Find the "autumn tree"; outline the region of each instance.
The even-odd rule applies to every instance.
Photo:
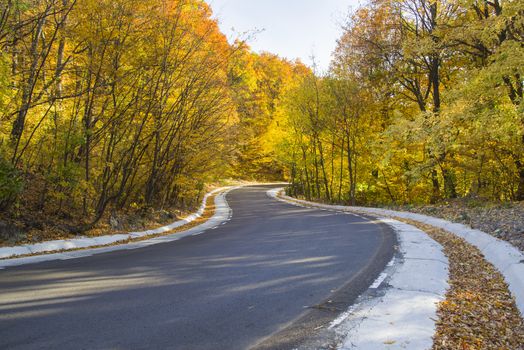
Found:
[[[462,196],[479,196],[497,200],[522,200],[523,183],[522,62],[523,9],[519,1],[508,2],[407,0],[374,0],[356,10],[350,17],[339,40],[328,76],[313,79],[322,92],[322,100],[308,91],[307,84],[302,85],[300,94],[292,95],[289,101],[289,141],[281,144],[289,150],[292,185],[290,189],[294,194],[326,200],[369,204],[391,202],[401,203],[430,202]],[[337,152],[329,152],[321,159],[329,166],[316,177],[315,158],[320,159],[319,147],[312,144],[335,145]],[[335,188],[320,191],[325,183],[338,183],[338,196]],[[311,115],[322,116],[321,122],[311,128]],[[312,114],[307,106],[316,104],[319,109]],[[304,106],[300,114],[297,104]],[[307,96],[302,103],[300,96]]]

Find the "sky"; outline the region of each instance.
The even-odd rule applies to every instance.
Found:
[[[336,42],[342,33],[341,27],[350,11],[358,6],[358,0],[207,0],[214,12],[214,17],[218,19],[221,30],[226,34],[231,43],[237,37],[244,38],[246,32],[255,33],[254,37],[249,39],[248,43],[255,52],[267,51],[291,60],[298,58],[304,63],[311,66],[312,62],[311,58],[314,54],[316,65],[320,72],[328,69],[332,53],[336,46]]]

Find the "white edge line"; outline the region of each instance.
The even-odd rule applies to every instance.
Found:
[[[388,276],[387,273],[383,272],[382,272],[372,284],[369,288],[373,289],[377,289],[382,283],[386,278]]]

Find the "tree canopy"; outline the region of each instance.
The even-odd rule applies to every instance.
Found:
[[[372,0],[351,16],[339,41],[329,73],[324,76],[308,75],[292,93],[296,96],[289,102],[289,133],[285,142],[285,156],[292,185],[291,194],[323,200],[366,204],[432,202],[466,196],[473,196],[495,200],[524,200],[524,108],[522,103],[524,78],[524,4],[520,1]]]
[[[93,226],[107,211],[136,207],[188,206],[198,201],[205,183],[237,175],[253,178],[259,173],[268,177],[281,178],[282,170],[273,165],[269,152],[261,141],[277,115],[279,99],[295,76],[308,69],[298,63],[289,62],[269,54],[255,54],[241,41],[231,46],[220,31],[208,5],[201,0],[96,0],[7,0],[0,5],[0,119],[0,205],[3,210],[35,210],[57,215],[75,215],[78,223],[74,230],[80,232]]]

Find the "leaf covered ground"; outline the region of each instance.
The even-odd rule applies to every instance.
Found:
[[[45,213],[37,212],[29,212],[25,215],[20,217],[14,218],[6,216],[0,218],[0,246],[11,246],[23,244],[32,244],[52,240],[77,238],[76,234],[71,232],[70,227],[74,226],[75,221],[69,218],[54,218],[50,219]],[[82,236],[94,237],[103,235],[123,233],[130,231],[139,231],[159,227],[177,220],[189,214],[189,210],[183,211],[174,209],[166,210],[154,210],[149,208],[145,210],[128,211],[116,213],[108,213],[96,224],[94,228],[83,232]]]
[[[439,304],[438,311],[437,331],[434,337],[433,350],[523,350],[524,346],[524,322],[502,276],[495,267],[486,261],[480,251],[460,238],[446,231],[412,221],[403,220],[422,229],[443,246],[444,252],[449,260],[449,280],[450,288],[446,295],[446,299]]]
[[[91,246],[86,248],[76,248],[64,250],[53,251],[40,253],[30,254],[17,255],[6,258],[7,259],[13,259],[30,256],[52,253],[89,249],[126,244],[132,242],[147,240],[156,237],[169,235],[188,230],[201,224],[202,224],[208,220],[214,215],[216,207],[214,203],[215,195],[211,195],[213,196],[209,196],[206,202],[206,206],[202,215],[194,220],[188,223],[169,231],[161,233],[154,234],[133,238],[129,238],[125,240],[112,243],[112,244]],[[90,231],[91,234],[87,237],[94,237],[102,235],[100,234],[94,234],[93,231]],[[64,236],[60,238],[65,239]]]

